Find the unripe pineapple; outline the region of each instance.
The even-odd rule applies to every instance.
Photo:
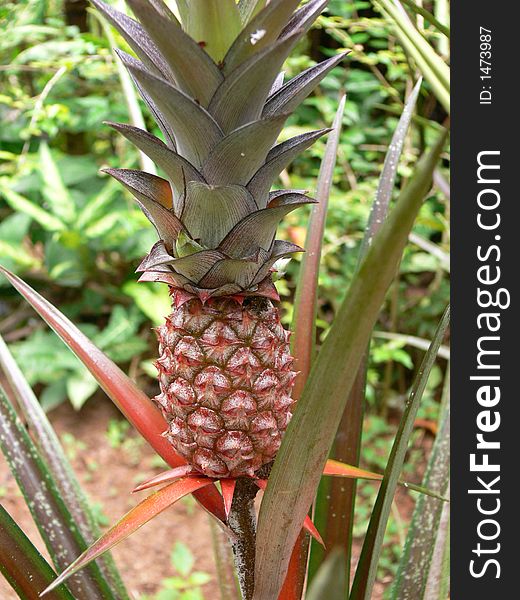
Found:
[[[287,117],[345,55],[340,54],[308,69],[284,85],[281,69],[288,55],[324,7],[328,0],[311,0],[298,9],[299,0],[244,1],[226,0],[191,0],[178,2],[181,20],[160,0],[127,0],[139,23],[97,0],[91,0],[120,32],[139,58],[118,52],[163,134],[164,141],[131,125],[109,123],[153,160],[164,173],[165,179],[139,170],[107,169],[132,192],[157,231],[159,239],[139,267],[142,281],[164,282],[170,287],[173,311],[158,331],[160,356],[157,362],[161,392],[155,399],[169,425],[165,434],[177,451],[198,471],[215,478],[251,476],[275,456],[292,412],[291,390],[295,377],[287,338],[275,304],[278,299],[271,277],[278,261],[302,248],[274,238],[279,221],[291,211],[314,201],[298,190],[269,191],[274,181],[292,159],[328,130],[307,133],[275,144]]]

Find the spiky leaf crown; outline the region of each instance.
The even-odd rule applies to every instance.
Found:
[[[203,298],[227,295],[273,295],[270,273],[276,260],[302,249],[291,243],[275,239],[276,229],[281,219],[294,209],[314,201],[298,190],[270,191],[273,182],[292,159],[329,130],[306,133],[276,145],[277,139],[289,115],[346,54],[339,54],[305,71],[284,84],[280,70],[288,55],[326,5],[328,0],[311,0],[297,10],[300,0],[271,0],[253,16],[241,13],[246,22],[218,64],[204,48],[204,40],[193,39],[162,0],[126,0],[138,22],[98,0],[91,0],[127,41],[140,60],[118,50],[118,54],[163,133],[165,142],[145,131],[129,125],[108,123],[151,158],[166,175],[166,179],[138,170],[112,169],[106,170],[132,192],[143,211],[156,228],[159,239],[140,266],[141,280],[160,281]],[[240,5],[226,4],[239,15]]]

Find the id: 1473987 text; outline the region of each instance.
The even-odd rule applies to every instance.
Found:
[[[492,34],[491,30],[480,26],[480,71],[481,87],[479,99],[480,104],[489,105],[492,103],[491,81],[492,57]]]

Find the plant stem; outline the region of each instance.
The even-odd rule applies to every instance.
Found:
[[[233,550],[237,572],[243,600],[249,600],[253,598],[254,587],[256,528],[256,517],[254,507],[254,500],[259,488],[251,479],[242,478],[237,480],[232,506],[228,521],[229,526],[237,538],[233,544]]]
[[[214,519],[208,516],[208,519],[211,531],[217,576],[221,600],[241,600],[241,592],[239,588],[231,545],[229,538],[219,525],[217,525]]]

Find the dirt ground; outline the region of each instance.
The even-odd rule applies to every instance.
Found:
[[[145,493],[131,495],[130,491],[139,482],[156,474],[161,470],[153,451],[133,433],[125,433],[122,437],[127,441],[112,447],[109,443],[107,431],[109,421],[122,419],[117,410],[104,398],[96,398],[89,401],[79,415],[68,404],[64,404],[50,414],[50,419],[65,444],[81,483],[92,501],[101,504],[103,512],[111,524],[136,504]],[[208,518],[205,512],[198,508],[191,499],[178,504],[149,523],[115,548],[113,555],[131,597],[138,600],[142,594],[153,594],[159,590],[161,580],[174,574],[170,561],[170,555],[175,542],[182,541],[189,547],[196,559],[196,569],[211,574],[215,574]],[[44,554],[45,550],[14,480],[2,456],[0,454],[0,499],[7,510]],[[15,600],[17,596],[0,575],[0,600]],[[206,600],[216,600],[218,596],[215,579],[203,588]],[[372,600],[381,600],[385,585],[378,583],[374,592]],[[410,513],[413,506],[406,506],[406,497],[403,513]],[[360,548],[354,548],[354,559],[358,553]]]

